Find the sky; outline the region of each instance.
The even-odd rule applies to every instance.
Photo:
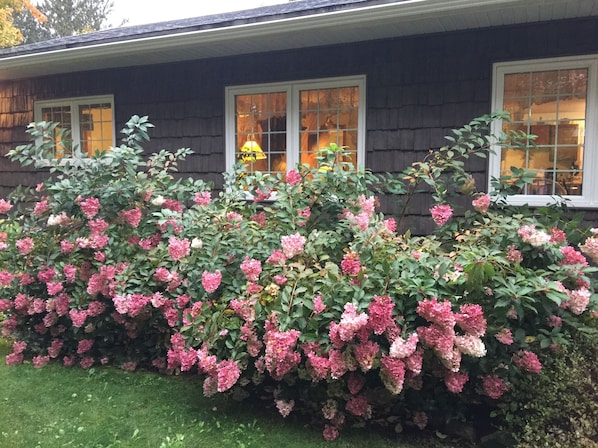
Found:
[[[129,19],[127,25],[137,25],[214,14],[282,3],[286,3],[289,0],[114,0],[114,7],[110,17],[110,23],[115,27],[119,25],[123,19]]]

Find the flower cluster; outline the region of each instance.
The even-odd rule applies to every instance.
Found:
[[[439,228],[454,220],[450,232],[443,226],[432,238],[396,234],[403,224],[375,212],[377,201],[362,173],[347,170],[342,153],[320,154],[325,171],[300,166],[277,178],[241,173],[216,198],[201,181],[175,180],[167,170],[176,154],[158,152],[146,164],[134,150],[114,147],[110,157],[90,160],[98,169],[65,171],[81,191],[49,182],[40,188],[28,214],[16,221],[3,220],[0,232],[0,312],[5,315],[1,334],[19,336],[5,362],[16,365],[29,358],[37,368],[54,361],[70,366],[115,365],[128,371],[149,367],[166,373],[194,372],[202,376],[204,394],[227,393],[239,397],[257,391],[259,396],[267,396],[282,416],[320,409],[324,439],[335,440],[343,425],[385,419],[390,409],[401,409],[400,418],[409,425],[424,429],[450,416],[436,414],[477,401],[506,400],[521,376],[540,372],[550,346],[568,339],[569,321],[581,327],[588,311],[596,308],[589,260],[596,261],[598,231],[578,247],[555,225],[543,225],[531,216],[504,218],[490,210],[490,195],[472,192],[475,218],[453,217],[453,209],[444,195],[430,211]],[[0,201],[0,214],[13,213],[13,199]],[[258,201],[240,200],[250,190]],[[259,203],[276,191],[276,202]]]

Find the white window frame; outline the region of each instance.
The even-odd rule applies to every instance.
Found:
[[[286,166],[288,171],[295,168],[300,161],[300,92],[304,90],[348,87],[357,86],[359,90],[358,125],[357,148],[348,148],[357,152],[357,165],[365,166],[366,103],[366,75],[353,76],[261,84],[238,86],[229,86],[225,88],[225,131],[226,163],[227,169],[232,168],[237,161],[236,156],[236,147],[235,98],[239,95],[246,95],[279,92],[285,92],[287,96],[287,129],[286,133],[287,155]]]
[[[112,112],[112,139],[111,146],[115,146],[116,131],[114,113],[114,95],[101,95],[97,96],[75,97],[61,99],[36,101],[34,105],[34,120],[37,122],[42,121],[42,108],[69,106],[71,110],[71,136],[73,148],[81,149],[81,129],[79,119],[78,107],[81,105],[104,103],[110,103]],[[62,159],[67,160],[71,157],[67,156]]]
[[[492,110],[503,110],[504,84],[505,75],[515,73],[567,69],[588,68],[585,138],[582,196],[568,195],[562,197],[566,199],[568,205],[581,208],[598,208],[598,55],[584,55],[580,56],[495,63],[493,67],[493,87]],[[508,204],[517,205],[543,206],[558,201],[558,196],[544,195],[522,195],[508,196]],[[491,177],[500,177],[501,151],[500,147],[494,147],[494,153],[489,156],[489,178],[488,191],[491,191]],[[495,135],[502,130],[502,121],[493,123],[492,131]]]

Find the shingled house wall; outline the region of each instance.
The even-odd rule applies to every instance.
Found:
[[[116,126],[117,132],[132,114],[148,115],[155,125],[148,151],[189,147],[196,152],[181,168],[182,173],[221,184],[225,167],[224,116],[224,89],[229,86],[362,74],[367,76],[367,111],[366,166],[374,171],[399,171],[414,161],[421,159],[429,149],[443,145],[443,136],[475,117],[491,111],[492,66],[494,62],[598,53],[598,18],[593,18],[420,36],[278,52],[141,67],[79,73],[0,83],[0,152],[3,156],[11,148],[26,141],[24,128],[33,118],[33,105],[36,100],[107,94],[114,94]],[[23,169],[2,157],[0,161],[0,198],[18,183],[36,184],[45,174]],[[486,160],[477,159],[469,165],[482,189],[486,184]],[[411,211],[414,217],[427,214],[429,201],[420,197]],[[384,201],[386,212],[398,212],[392,201]],[[589,211],[588,218],[598,222],[598,212]],[[431,224],[428,219],[426,224],[418,226],[420,231],[426,232]]]

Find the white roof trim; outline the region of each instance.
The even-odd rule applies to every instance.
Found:
[[[178,60],[207,58],[339,43],[388,37],[395,35],[419,34],[482,26],[463,25],[463,17],[472,18],[480,14],[502,13],[511,8],[544,9],[551,4],[562,4],[562,0],[410,0],[400,2],[368,6],[323,13],[251,23],[218,27],[188,32],[167,34],[142,38],[126,37],[119,41],[86,45],[23,55],[8,56],[0,60],[0,80],[38,76],[59,73],[170,62]],[[581,3],[596,3],[598,0],[572,0]]]

